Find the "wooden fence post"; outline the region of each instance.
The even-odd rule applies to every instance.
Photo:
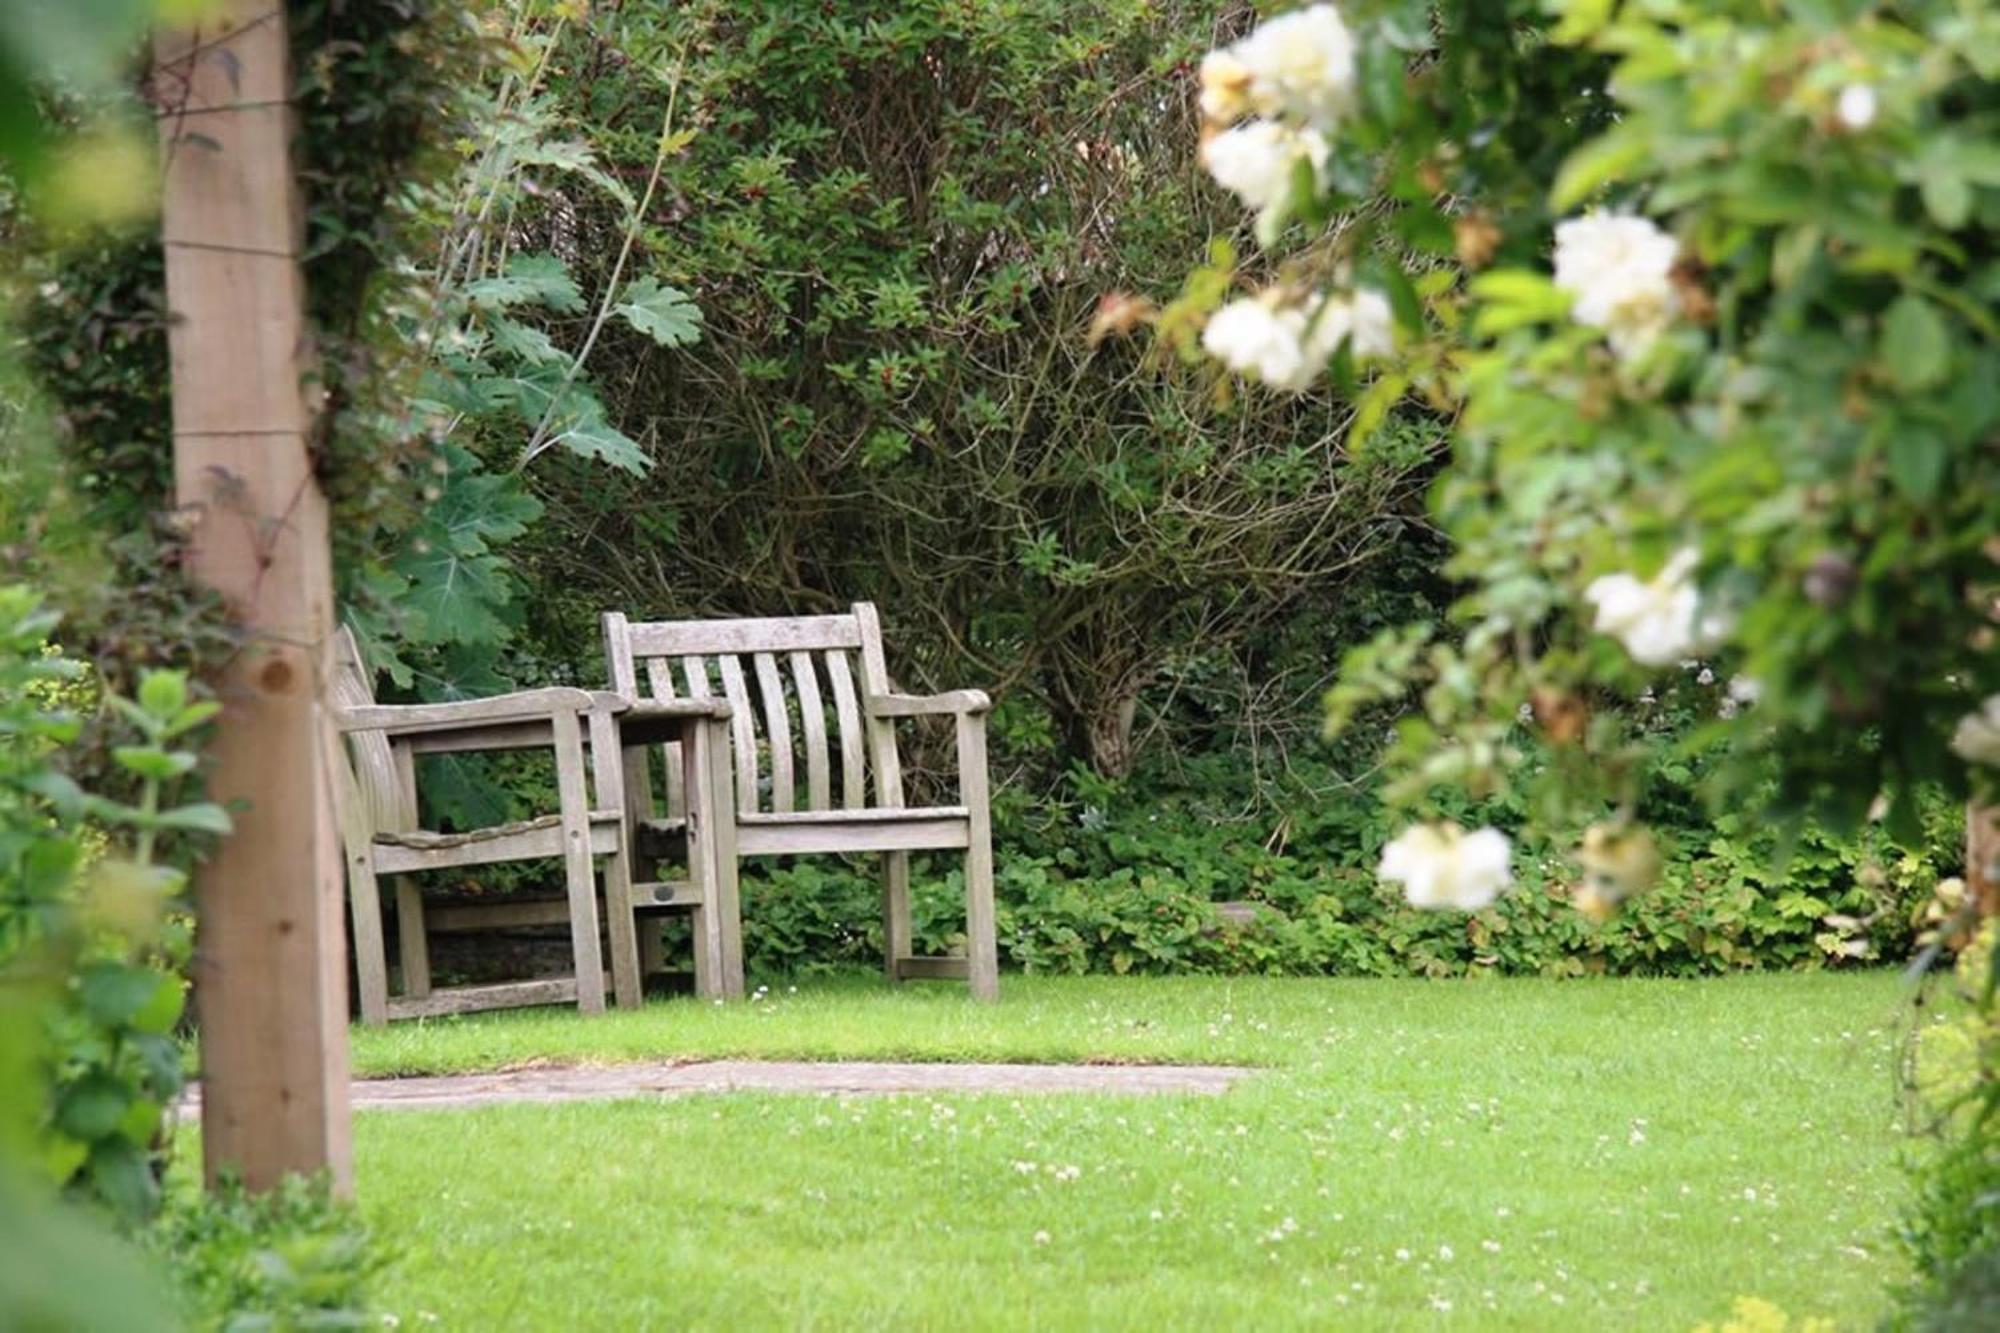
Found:
[[[196,875],[195,1000],[201,1028],[204,1161],[209,1180],[233,1171],[252,1189],[268,1189],[288,1173],[327,1171],[343,1193],[351,1180],[342,880],[328,763],[333,742],[322,707],[333,618],[327,508],[307,448],[316,395],[301,268],[302,204],[290,153],[296,126],[283,0],[226,0],[195,29],[159,34],[153,51],[164,167],[163,215],[177,499],[192,524],[192,571],[224,596],[244,640],[219,684],[225,706],[214,751],[213,795],[236,808],[237,829]]]

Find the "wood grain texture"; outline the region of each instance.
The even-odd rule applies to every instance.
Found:
[[[775,657],[766,651],[753,654],[753,668],[758,684],[767,741],[771,776],[771,810],[790,811],[795,807],[794,757],[785,692]]]
[[[715,655],[858,647],[858,629],[849,615],[769,619],[735,619],[633,623],[630,627],[632,649],[638,657],[660,656]]]
[[[828,810],[831,806],[830,770],[825,708],[815,672],[813,654],[800,650],[789,654],[790,671],[799,705],[807,771],[807,805],[810,810]]]
[[[865,745],[859,706],[846,651],[834,650],[824,654],[828,677],[834,697],[842,767],[842,805],[850,809],[864,808],[867,803]]]
[[[731,727],[737,803],[741,811],[759,810],[758,749],[754,718],[750,705],[748,689],[740,659],[732,654],[725,654],[716,659],[725,694],[732,708]]]
[[[576,714],[558,711],[552,718],[555,730],[556,761],[566,886],[571,908],[570,922],[573,956],[576,962],[577,1006],[585,1013],[601,1013],[606,1005],[598,934],[599,926],[593,859],[589,842],[590,826],[581,730]]]
[[[210,1183],[234,1172],[251,1190],[268,1190],[291,1172],[327,1172],[343,1194],[352,1186],[341,848],[334,809],[336,752],[325,700],[332,663],[333,602],[327,509],[307,447],[318,391],[299,264],[302,206],[289,148],[295,132],[287,24],[276,0],[224,0],[198,28],[160,34],[153,49],[157,81],[181,91],[182,114],[161,117],[162,206],[176,501],[191,523],[187,570],[222,597],[244,645],[215,683],[224,708],[210,756],[209,792],[232,809],[236,829],[196,871],[197,944],[193,967],[207,1097],[201,1157]]]

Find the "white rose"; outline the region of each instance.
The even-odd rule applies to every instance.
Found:
[[[1680,307],[1670,276],[1679,249],[1676,240],[1648,219],[1632,215],[1598,213],[1560,223],[1555,230],[1554,280],[1557,287],[1574,295],[1572,315],[1580,324],[1605,330],[1616,352],[1627,357],[1641,353]]]
[[[1209,52],[1203,59],[1199,71],[1200,90],[1199,105],[1204,117],[1213,124],[1229,125],[1248,114],[1250,109],[1250,91],[1253,78],[1251,70],[1228,49]]]
[[[1257,379],[1272,387],[1297,393],[1307,387],[1320,371],[1320,363],[1310,360],[1302,341],[1306,319],[1298,309],[1279,307],[1271,293],[1261,297],[1234,300],[1211,315],[1203,332],[1203,348],[1235,372]]]
[[[1261,243],[1271,244],[1290,194],[1295,164],[1309,161],[1316,176],[1323,171],[1329,152],[1325,139],[1315,131],[1294,129],[1268,120],[1255,120],[1209,136],[1201,148],[1202,161],[1214,179],[1258,214],[1257,233]]]
[[[1411,826],[1383,848],[1378,874],[1383,879],[1401,883],[1410,905],[1424,909],[1452,909],[1475,911],[1490,905],[1511,882],[1509,839],[1496,829],[1487,826],[1469,833],[1453,822]]]
[[[1359,361],[1392,355],[1396,349],[1393,316],[1386,298],[1373,289],[1359,288],[1350,295],[1322,295],[1310,309],[1304,346],[1308,358],[1320,367],[1335,354],[1343,343],[1347,343],[1355,360]]]
[[[1852,132],[1862,132],[1874,123],[1878,109],[1878,99],[1873,87],[1862,82],[1845,86],[1837,97],[1836,114],[1843,127]]]
[[[1229,50],[1231,55],[1249,72],[1248,101],[1262,115],[1288,115],[1310,125],[1331,129],[1352,109],[1355,100],[1356,52],[1352,35],[1333,4],[1317,4],[1270,19]]]
[[[2000,694],[1987,697],[1980,709],[1963,717],[1956,727],[1951,743],[1952,750],[1967,762],[1992,767],[2000,767]]]
[[[1703,614],[1700,595],[1690,578],[1698,556],[1692,548],[1683,548],[1650,580],[1643,581],[1628,572],[1599,577],[1586,588],[1584,597],[1596,607],[1595,629],[1618,638],[1635,661],[1654,668],[1672,664],[1713,645],[1729,629],[1726,618],[1714,612]]]
[[[1351,297],[1351,354],[1358,360],[1391,356],[1396,345],[1394,318],[1387,298],[1381,292],[1368,288],[1358,288]]]

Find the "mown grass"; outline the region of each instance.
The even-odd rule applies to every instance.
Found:
[[[674,1001],[595,1021],[546,1011],[356,1033],[356,1067],[370,1073],[466,1070],[548,1059],[577,1062],[712,1056],[937,1059],[1237,1061],[1268,1068],[1223,1097],[978,1096],[876,1099],[741,1094],[669,1101],[362,1113],[357,1120],[359,1199],[395,1257],[378,1294],[403,1324],[472,1329],[748,1327],[1305,1327],[1688,1328],[1749,1293],[1851,1326],[1871,1321],[1897,1268],[1885,1235],[1901,1196],[1891,1064],[1899,990],[1889,974],[1756,976],[1725,980],[1453,983],[1285,980],[1008,979],[1004,1003],[982,1009],[948,985],[892,990],[869,980],[811,984],[738,1007]]]

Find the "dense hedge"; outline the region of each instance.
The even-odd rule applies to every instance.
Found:
[[[1388,829],[1379,805],[1362,795],[1287,801],[1286,812],[1243,817],[1242,793],[1227,754],[1183,770],[1204,786],[1136,782],[1114,789],[1086,777],[1070,787],[1070,801],[1016,802],[998,812],[998,923],[1003,960],[1030,972],[1241,973],[1374,976],[1645,974],[1691,976],[1754,968],[1808,968],[1904,959],[1956,831],[1949,809],[1935,811],[1931,857],[1897,852],[1879,835],[1845,842],[1809,829],[1794,838],[1730,818],[1670,845],[1660,886],[1600,926],[1569,903],[1576,871],[1559,852],[1523,848],[1516,887],[1492,909],[1471,915],[1418,912],[1372,871]],[[746,869],[743,913],[748,968],[754,973],[778,975],[880,959],[879,890],[870,865],[828,858],[759,862]],[[960,875],[949,859],[919,868],[914,910],[920,950],[945,952],[963,927]],[[1299,781],[1331,776],[1308,768]]]

